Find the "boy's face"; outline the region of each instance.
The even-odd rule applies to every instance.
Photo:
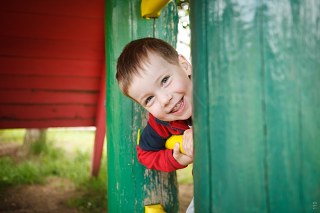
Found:
[[[136,101],[155,117],[163,121],[185,120],[191,117],[192,113],[192,80],[187,76],[191,75],[191,65],[183,56],[179,56],[179,65],[170,64],[157,54],[149,53],[148,61],[142,67],[143,69],[139,72],[141,75],[135,75],[132,80],[132,83],[128,90],[128,95]]]

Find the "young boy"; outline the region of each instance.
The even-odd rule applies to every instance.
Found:
[[[118,59],[116,76],[120,88],[123,93],[145,108],[149,113],[148,123],[141,135],[139,144],[137,147],[137,153],[139,162],[148,168],[168,172],[183,168],[193,162],[193,139],[191,126],[192,106],[192,82],[190,78],[192,69],[191,64],[170,45],[162,40],[154,38],[143,38],[131,42],[126,45]],[[175,144],[173,151],[165,148],[165,141],[172,135],[180,135],[183,134],[183,141],[182,146],[186,154],[182,154],[179,150],[179,143]]]

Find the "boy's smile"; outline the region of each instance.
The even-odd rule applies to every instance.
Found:
[[[179,65],[169,63],[157,54],[153,53],[148,53],[148,60],[142,66],[139,74],[134,76],[128,90],[129,96],[135,100],[154,116],[163,121],[185,120],[191,117],[192,113],[192,82],[189,77],[191,74],[191,65],[183,56],[179,56]]]

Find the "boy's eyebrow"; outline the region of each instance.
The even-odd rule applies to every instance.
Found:
[[[144,106],[144,102],[143,101],[147,95],[148,94],[144,94],[140,96],[137,101],[139,102],[137,103],[139,103],[143,106]]]
[[[147,93],[145,93],[145,94],[141,96],[138,102],[141,106],[145,107],[146,105],[145,101],[147,97],[153,96],[151,94]]]
[[[160,81],[158,80],[162,80],[162,79],[165,74],[162,74],[160,75],[155,79],[153,83],[156,84],[158,82]]]

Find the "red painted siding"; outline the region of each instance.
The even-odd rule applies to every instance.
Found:
[[[104,0],[48,0],[44,1],[32,0],[12,0],[10,1],[1,1],[0,6],[0,128],[35,128],[81,126],[96,126],[96,119],[98,98],[101,93],[100,87],[102,79],[101,74],[104,68]]]

